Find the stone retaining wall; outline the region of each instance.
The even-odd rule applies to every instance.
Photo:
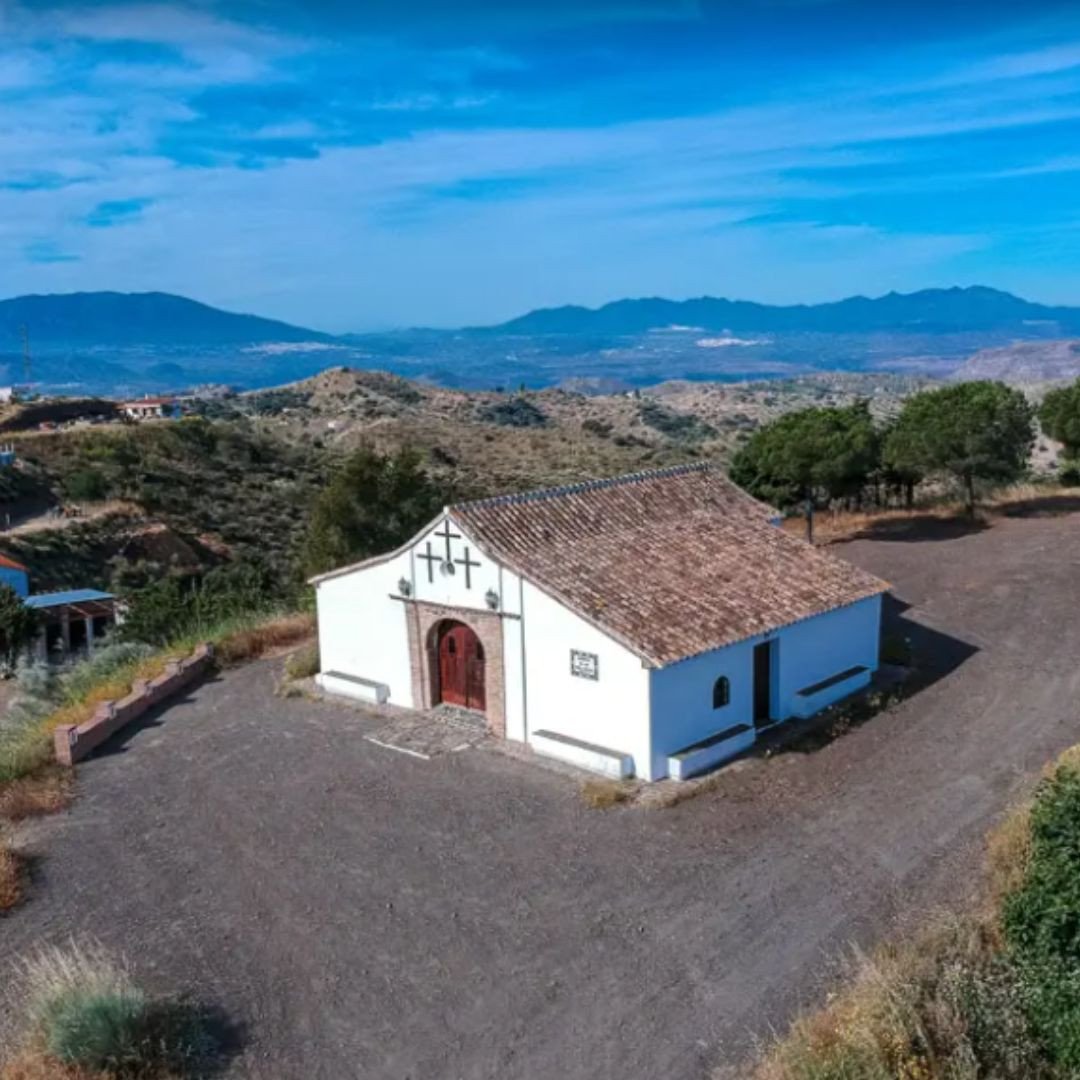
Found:
[[[54,730],[54,744],[56,760],[62,765],[71,766],[121,729],[154,707],[200,679],[213,664],[213,646],[207,643],[198,646],[191,657],[169,662],[162,674],[151,680],[136,679],[128,696],[116,701],[100,703],[91,719],[79,725],[62,725]]]

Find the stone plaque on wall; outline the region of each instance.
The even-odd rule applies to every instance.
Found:
[[[571,649],[571,672],[572,676],[589,679],[594,681],[598,680],[598,656],[595,654]]]

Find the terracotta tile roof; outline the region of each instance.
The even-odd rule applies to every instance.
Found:
[[[748,496],[717,470],[704,464],[653,471],[521,495],[504,496],[455,505],[449,510],[454,519],[492,557],[505,563],[633,650],[651,666],[661,666],[751,637],[886,591],[887,583],[777,528],[769,520],[776,512]]]
[[[0,567],[10,569],[26,572],[28,572],[25,566],[5,555],[0,554]]]

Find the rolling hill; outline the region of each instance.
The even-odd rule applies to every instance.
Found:
[[[957,380],[995,379],[1019,385],[1031,385],[1075,379],[1080,375],[1080,341],[1066,339],[1037,342],[1016,342],[1006,346],[981,350],[970,357],[950,376]]]

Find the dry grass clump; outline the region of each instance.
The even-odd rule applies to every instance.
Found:
[[[314,616],[307,613],[280,616],[251,626],[245,626],[226,635],[217,643],[216,654],[223,665],[235,665],[292,648],[312,637],[315,630]]]
[[[15,822],[31,817],[54,813],[66,808],[72,799],[73,791],[72,771],[58,767],[50,767],[0,786],[0,818]]]
[[[164,1080],[199,1068],[212,1058],[213,1047],[200,1015],[186,1006],[151,999],[134,981],[126,966],[106,952],[99,944],[70,944],[64,948],[44,947],[24,962],[9,990],[10,1005],[23,1022],[23,1044],[17,1054],[0,1069],[0,1080]]]
[[[584,781],[581,786],[581,795],[586,804],[592,809],[607,809],[627,801],[632,797],[634,790],[634,785],[628,782],[603,778],[591,778]]]
[[[1025,1015],[1023,990],[1016,972],[999,956],[990,926],[976,919],[942,918],[909,942],[855,958],[849,986],[824,1009],[802,1018],[753,1072],[754,1080],[975,1080],[991,1076],[998,1080],[1049,1080],[1051,1074],[1042,1059]]]
[[[1003,899],[1020,888],[1026,877],[1030,865],[1032,848],[1031,824],[1032,804],[1028,801],[1013,808],[992,831],[987,838],[987,883],[990,903],[994,911],[998,910]]]
[[[292,680],[299,680],[313,677],[320,672],[320,655],[317,643],[311,643],[290,654],[285,665],[285,675]]]
[[[6,839],[0,836],[0,913],[6,912],[16,906],[21,899],[25,877],[25,861],[22,856],[11,848]]]

